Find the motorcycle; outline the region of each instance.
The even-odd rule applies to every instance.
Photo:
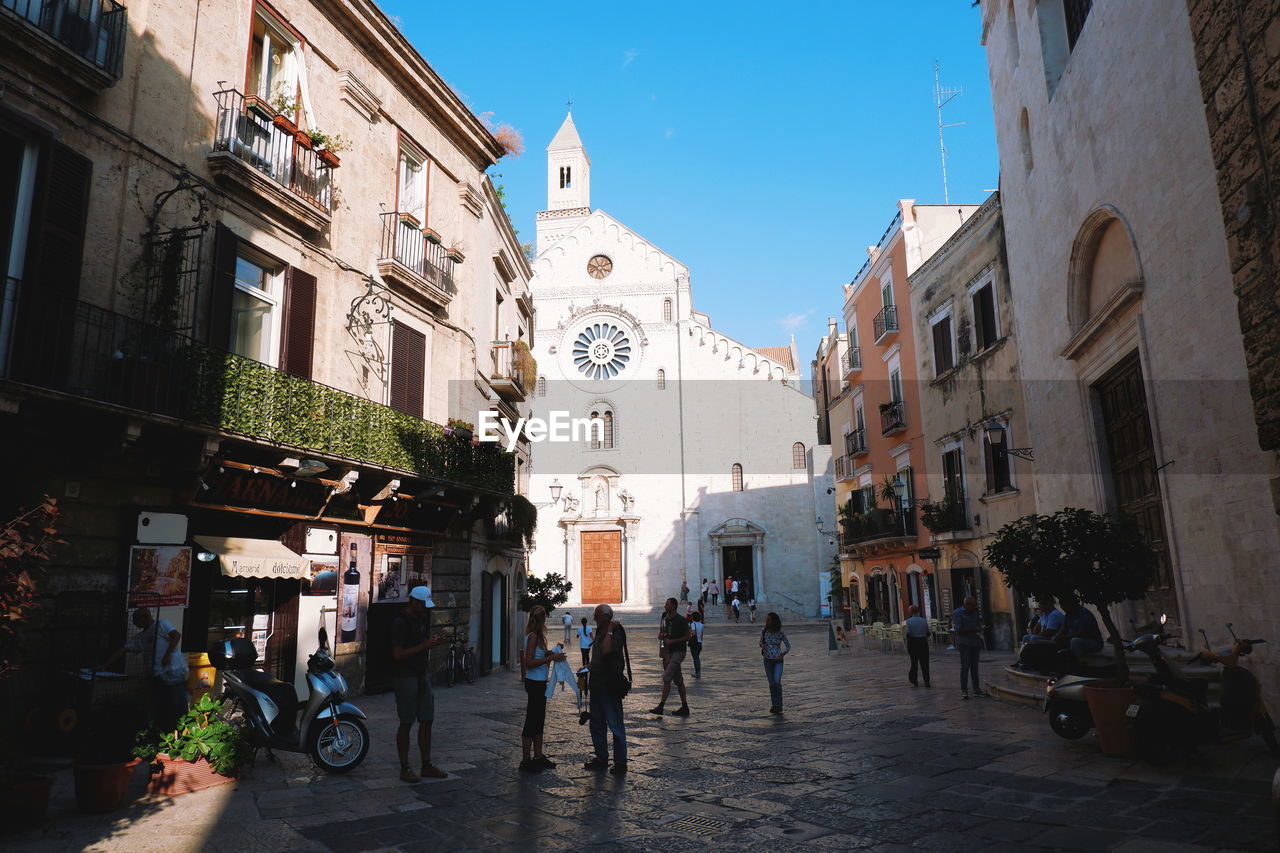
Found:
[[[1257,677],[1240,665],[1240,659],[1249,655],[1255,646],[1265,642],[1261,639],[1241,639],[1235,633],[1231,623],[1226,624],[1234,643],[1229,651],[1215,652],[1209,646],[1206,633],[1200,631],[1207,647],[1192,660],[1222,665],[1220,704],[1214,707],[1207,703],[1207,683],[1187,680],[1160,685],[1136,685],[1140,699],[1135,711],[1135,735],[1139,752],[1142,757],[1157,764],[1167,763],[1182,753],[1198,759],[1198,748],[1203,745],[1246,739],[1255,734],[1259,734],[1273,755],[1280,755],[1280,747],[1275,734],[1275,725],[1266,707]]]
[[[308,754],[317,767],[329,773],[343,774],[360,765],[367,755],[370,744],[364,713],[346,700],[348,685],[330,657],[326,630],[322,625],[319,632],[319,649],[308,658],[306,679],[310,694],[305,704],[300,703],[294,686],[252,667],[258,654],[252,642],[243,637],[212,644],[208,652],[210,663],[223,674],[224,718],[243,726],[251,746],[274,750]]]

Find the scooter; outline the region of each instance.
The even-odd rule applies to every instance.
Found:
[[[308,657],[306,678],[310,694],[305,704],[300,703],[294,686],[252,667],[258,655],[253,643],[246,638],[236,638],[211,645],[208,652],[211,664],[223,673],[224,718],[242,725],[250,743],[253,747],[275,750],[308,754],[319,769],[336,774],[346,773],[360,765],[367,755],[370,744],[364,713],[346,700],[348,685],[331,659],[326,629],[320,626],[318,651]]]
[[[1199,747],[1205,744],[1247,739],[1256,733],[1260,735],[1273,755],[1280,755],[1280,747],[1275,734],[1275,725],[1265,705],[1257,678],[1240,664],[1240,658],[1249,656],[1254,646],[1266,641],[1261,639],[1242,639],[1236,636],[1232,624],[1226,626],[1234,642],[1230,651],[1216,652],[1209,648],[1207,637],[1202,630],[1206,648],[1192,660],[1223,665],[1220,706],[1210,707],[1206,700],[1207,684],[1188,681],[1172,682],[1163,686],[1137,685],[1140,697],[1135,718],[1135,735],[1140,756],[1155,763],[1166,763],[1182,752],[1195,759]]]

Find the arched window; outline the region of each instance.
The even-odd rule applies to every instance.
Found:
[[[537,382],[537,396],[542,397],[546,396],[547,381],[545,376],[539,376]]]
[[[734,463],[731,470],[732,480],[732,490],[739,492],[743,490],[743,475],[742,466],[738,463]]]
[[[669,299],[665,299],[663,303],[663,318],[664,322],[671,322],[673,317],[672,301]]]
[[[792,463],[793,469],[802,470],[807,467],[806,463],[805,448],[804,444],[800,442],[795,442],[792,447]]]
[[[600,434],[594,427],[588,430],[589,441],[588,442],[589,449],[598,450],[602,448],[602,442]],[[590,412],[590,419],[594,421],[601,418],[599,410]]]
[[[657,373],[657,386],[659,390],[664,390],[666,386],[665,374],[665,370],[659,369]]]
[[[603,415],[604,425],[604,441],[603,443],[604,449],[613,449],[615,445],[614,442],[614,415],[612,411],[606,410]]]

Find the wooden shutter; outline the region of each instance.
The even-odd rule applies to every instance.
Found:
[[[393,323],[391,368],[390,407],[417,417],[423,417],[424,386],[425,380],[425,335],[399,323]]]
[[[993,285],[988,284],[974,293],[972,298],[975,322],[977,326],[977,341],[979,350],[987,349],[997,341],[997,332]]]
[[[230,347],[231,329],[232,301],[234,291],[239,239],[232,230],[218,222],[215,232],[213,272],[209,307],[208,344],[224,350]]]
[[[74,297],[78,293],[86,227],[92,166],[91,161],[66,146],[55,143],[50,146],[45,170],[38,217],[32,227],[34,270],[26,277],[36,285],[27,292],[38,293],[41,297],[54,296]]]
[[[280,364],[284,371],[309,379],[312,375],[312,368],[317,285],[317,277],[299,269],[287,267],[285,275],[284,331]]]
[[[954,365],[952,357],[951,330],[951,320],[949,316],[932,325],[932,331],[935,360],[935,375],[940,375],[951,369]]]

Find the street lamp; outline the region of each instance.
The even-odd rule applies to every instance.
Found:
[[[904,536],[907,532],[906,527],[907,517],[910,513],[911,508],[928,503],[929,498],[915,499],[906,499],[907,485],[902,479],[900,474],[895,474],[894,479],[890,485],[895,495],[898,508],[906,510],[902,513],[902,529]]]
[[[1007,432],[1002,425],[992,422],[983,429],[988,443],[994,453],[1008,456],[1012,456],[1029,461],[1034,461],[1033,447],[1015,448],[1006,447]]]
[[[824,530],[824,521],[822,517],[817,517],[815,520],[815,525],[818,532],[827,538],[828,544],[832,545],[837,544],[833,534]]]
[[[555,505],[560,502],[563,487],[556,478],[549,487],[552,500],[548,502],[542,502],[534,504],[536,508],[542,508]]]

